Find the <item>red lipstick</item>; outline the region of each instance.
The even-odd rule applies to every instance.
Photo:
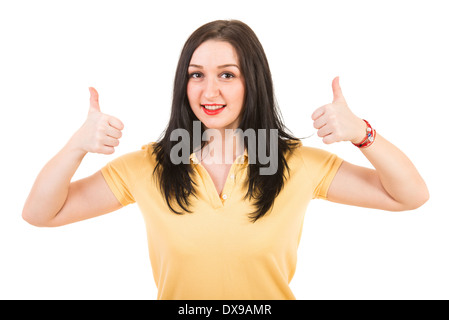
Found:
[[[216,115],[222,112],[226,105],[222,104],[203,104],[205,105],[201,105],[203,111],[208,115]],[[212,109],[208,109],[205,107],[212,107]],[[221,107],[219,108],[214,108],[216,107]]]

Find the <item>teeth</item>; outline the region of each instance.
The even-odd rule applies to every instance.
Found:
[[[213,106],[203,105],[203,107],[204,107],[208,110],[216,110],[221,108],[225,106],[226,105],[221,105]]]

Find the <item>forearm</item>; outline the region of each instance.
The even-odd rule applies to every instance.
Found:
[[[39,225],[54,218],[63,206],[67,198],[70,183],[73,176],[80,164],[86,153],[78,148],[75,147],[71,139],[43,168],[37,177],[23,208],[23,218],[31,223]]]
[[[316,109],[312,115],[313,124],[317,131],[318,136],[322,138],[324,143],[328,144],[341,141],[349,141],[361,147],[362,152],[375,168],[374,170],[347,164],[341,166],[338,171],[328,192],[328,199],[340,203],[390,210],[408,210],[416,208],[425,203],[429,197],[427,186],[412,163],[403,152],[378,134],[371,145],[371,140],[367,140],[369,132],[369,124],[351,112],[347,104],[339,84],[339,80],[337,76],[332,82],[333,102]]]
[[[412,209],[418,207],[428,200],[429,194],[426,184],[413,164],[405,154],[395,146],[377,133],[374,143],[369,147],[360,149],[376,170],[376,172],[383,187],[390,197],[400,204],[406,209]]]

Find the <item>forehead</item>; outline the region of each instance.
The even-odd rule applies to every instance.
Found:
[[[212,67],[220,65],[229,64],[238,64],[238,56],[233,46],[228,42],[216,40],[209,40],[202,43],[194,52],[191,59],[190,63],[207,67]]]

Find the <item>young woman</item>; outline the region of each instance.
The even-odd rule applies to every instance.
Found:
[[[348,140],[357,146],[376,169],[355,166],[326,151],[303,146],[300,141],[288,133],[279,116],[275,103],[270,70],[262,47],[253,31],[241,21],[219,21],[203,25],[191,35],[183,48],[176,72],[171,116],[165,132],[157,142],[146,145],[141,150],[118,157],[92,176],[71,183],[72,177],[87,152],[112,154],[119,143],[123,126],[121,121],[100,111],[98,93],[90,87],[90,107],[87,120],[57,155],[48,162],[38,176],[23,209],[23,219],[36,226],[59,226],[105,214],[135,202],[139,205],[146,223],[150,256],[159,299],[295,299],[288,285],[296,268],[296,256],[305,211],[310,199],[319,198],[350,205],[396,211],[415,209],[425,203],[429,197],[427,187],[412,163],[401,151],[381,136],[365,121],[353,114],[346,103],[337,76],[332,83],[334,101],[317,109],[312,116],[314,126],[325,144]]]

